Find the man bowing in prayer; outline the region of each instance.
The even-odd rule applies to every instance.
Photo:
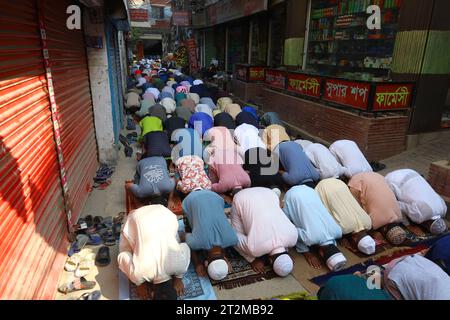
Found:
[[[296,229],[283,212],[280,206],[280,200],[276,193],[269,189],[265,188],[252,188],[241,191],[235,195],[233,202],[231,216],[232,225],[238,236],[238,243],[236,249],[252,266],[254,271],[260,273],[264,273],[265,269],[262,257],[268,255],[271,263],[276,274],[282,277],[286,277],[293,271],[293,259],[287,254],[287,249],[295,246],[298,238],[298,234]]]
[[[186,235],[186,242],[192,250],[192,259],[199,276],[206,276],[206,269],[210,278],[217,281],[223,280],[228,274],[231,267],[225,256],[224,249],[237,245],[238,240],[236,234],[228,221],[224,212],[224,199],[214,192],[206,190],[199,190],[193,192],[184,199],[182,206],[192,231]],[[197,254],[202,252],[206,251],[206,257],[203,264],[201,257]]]
[[[138,292],[146,292],[148,283],[153,285],[153,290],[157,292],[162,288],[167,291],[163,295],[175,300],[177,295],[180,296],[184,293],[184,286],[182,280],[190,264],[190,248],[185,244],[180,244],[178,240],[178,233],[179,225],[176,217],[171,211],[160,205],[146,206],[134,211],[127,217],[122,233],[119,249],[118,262],[119,268],[138,288]]]

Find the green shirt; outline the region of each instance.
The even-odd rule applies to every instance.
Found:
[[[151,132],[156,132],[163,131],[163,126],[162,122],[159,118],[155,117],[150,117],[148,116],[141,120],[139,124],[142,132],[140,137],[138,139],[139,142],[143,142],[143,139],[145,135]]]

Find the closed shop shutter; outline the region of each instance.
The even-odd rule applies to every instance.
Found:
[[[98,166],[91,93],[83,30],[68,30],[66,26],[67,15],[66,10],[72,1],[62,0],[64,1],[46,1],[45,12],[45,21],[47,33],[49,53],[55,92],[56,102],[60,114],[59,122],[61,130],[61,140],[63,155],[65,160],[70,200],[73,205],[72,210],[72,224],[76,222],[87,199],[94,175]]]
[[[51,117],[51,113],[42,53],[36,4],[36,0],[24,0],[20,1],[0,1],[0,176],[0,299],[51,299],[55,291],[60,269],[55,272],[55,266],[61,268],[65,259],[67,244],[66,240],[67,226]]]

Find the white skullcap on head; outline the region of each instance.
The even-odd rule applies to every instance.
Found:
[[[196,105],[200,103],[200,96],[198,94],[194,93],[189,93],[187,94],[189,99],[192,99],[195,103]]]
[[[278,257],[273,264],[273,268],[275,273],[279,276],[282,277],[286,277],[292,272],[293,268],[293,262],[290,256],[286,254],[283,254]]]
[[[170,114],[175,112],[176,110],[176,101],[171,98],[165,98],[161,100],[161,105],[165,107],[167,113]]]
[[[220,281],[226,278],[228,274],[228,265],[226,261],[224,260],[216,260],[214,261],[208,265],[208,269],[207,269],[209,277],[213,280],[218,281]]]
[[[203,84],[203,81],[201,80],[194,80],[193,83],[193,85],[198,85]]]
[[[332,271],[337,272],[342,270],[346,264],[347,263],[347,259],[345,257],[342,253],[337,253],[328,259],[326,263],[327,263],[328,268]]]
[[[358,245],[358,249],[362,252],[368,255],[371,255],[375,253],[376,249],[376,243],[374,239],[371,236],[367,235],[359,241]]]

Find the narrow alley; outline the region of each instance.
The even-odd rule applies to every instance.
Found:
[[[450,300],[450,131],[447,118],[450,113],[450,1],[439,0],[72,0],[0,0],[0,300],[216,301],[337,300]]]

